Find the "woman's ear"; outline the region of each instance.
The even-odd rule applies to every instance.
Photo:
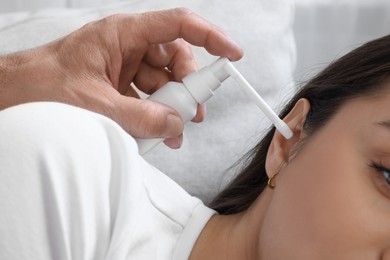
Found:
[[[293,108],[283,120],[289,127],[293,132],[293,137],[287,140],[280,132],[276,130],[269,148],[268,151],[266,161],[266,170],[268,177],[270,177],[279,172],[282,169],[280,168],[284,163],[288,163],[289,159],[292,155],[294,149],[303,136],[303,132],[302,129],[306,119],[308,113],[310,109],[310,104],[308,100],[304,98],[300,98],[297,102]]]

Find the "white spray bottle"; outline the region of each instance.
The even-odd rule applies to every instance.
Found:
[[[280,133],[288,140],[294,135],[285,122],[280,119],[261,97],[251,86],[227,58],[220,58],[210,65],[203,68],[198,71],[191,73],[182,79],[182,83],[174,82],[169,82],[150,96],[149,95],[148,100],[159,102],[167,105],[175,109],[181,116],[184,123],[188,122],[195,117],[197,109],[197,105],[205,102],[214,95],[214,92],[221,84],[225,80],[230,76],[240,85],[248,96],[265,114],[272,122]],[[164,139],[137,139],[140,155],[145,154],[159,144]]]

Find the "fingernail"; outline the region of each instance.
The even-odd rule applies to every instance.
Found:
[[[181,134],[183,130],[183,122],[181,118],[181,117],[171,114],[170,113],[167,117],[166,127],[164,133],[164,137],[168,138],[171,137],[175,137]]]

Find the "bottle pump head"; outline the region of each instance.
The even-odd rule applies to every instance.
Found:
[[[213,96],[214,92],[221,84],[226,79],[231,76],[238,83],[248,96],[264,113],[273,123],[277,129],[286,139],[290,139],[294,135],[286,123],[279,118],[276,114],[246,80],[227,58],[220,58],[213,63],[203,68],[196,72],[190,74],[183,78],[183,83],[198,103],[203,103]]]
[[[185,85],[188,90],[193,96],[197,102],[201,104],[205,102],[214,95],[215,90],[220,87],[221,83],[225,80],[230,76],[229,72],[225,68],[226,64],[231,62],[225,58],[219,58],[218,60],[194,73],[191,73],[182,79],[183,84]]]

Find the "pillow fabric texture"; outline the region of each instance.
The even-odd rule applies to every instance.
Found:
[[[293,0],[248,0],[234,1],[212,0],[207,1],[189,0],[175,0],[169,1],[146,0],[142,1],[126,1],[97,8],[81,9],[45,9],[38,11],[0,14],[0,55],[37,46],[68,34],[90,21],[116,13],[132,13],[179,7],[187,7],[225,30],[244,50],[244,58],[233,64],[271,107],[278,111],[283,103],[294,91],[293,73],[296,60],[296,51],[292,28],[294,12]],[[161,144],[143,157],[176,181],[191,194],[200,198],[207,204],[234,176],[235,172],[228,169],[243,155],[258,142],[271,124],[258,107],[252,103],[232,78],[226,80],[207,103],[207,112],[205,121],[199,124],[188,123],[185,128],[182,149],[172,150]],[[194,47],[193,51],[200,67],[207,65],[217,59],[198,47]]]

